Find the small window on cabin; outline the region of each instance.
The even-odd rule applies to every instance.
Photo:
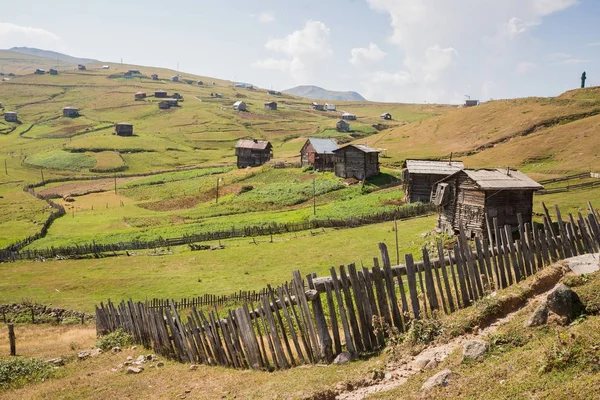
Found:
[[[448,184],[446,183],[441,183],[437,185],[434,200],[434,204],[438,206],[443,205],[445,205],[448,201],[449,197],[449,193]]]

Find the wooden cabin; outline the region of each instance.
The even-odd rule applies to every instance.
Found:
[[[327,171],[332,171],[335,165],[334,160],[334,151],[339,148],[337,144],[333,139],[325,138],[309,138],[300,151],[301,157],[301,163],[302,167],[311,166],[316,170]]]
[[[311,104],[311,108],[318,111],[324,111],[324,109],[325,109],[323,104],[315,103],[317,102],[312,102]]]
[[[200,80],[198,82],[197,80],[197,85],[201,86],[205,84],[202,82],[204,81]]]
[[[178,100],[183,101],[183,96],[180,94],[176,92],[171,95],[171,98],[177,99]]]
[[[223,95],[220,93],[215,93],[214,97],[217,98],[223,98]]]
[[[18,122],[18,116],[17,112],[8,111],[4,113],[4,118],[6,122]]]
[[[34,74],[38,75],[42,75],[46,74],[46,71],[42,69],[36,69],[34,72]]]
[[[158,79],[158,75],[156,74],[152,74],[151,77],[151,79],[157,81]]]
[[[233,109],[237,111],[247,111],[247,107],[245,102],[243,101],[236,101],[233,105]]]
[[[273,111],[277,110],[277,103],[275,102],[265,102],[264,104],[264,108],[265,110],[269,110]]]
[[[465,107],[471,107],[478,106],[480,104],[479,100],[466,100],[464,106]]]
[[[263,165],[273,157],[273,148],[270,142],[253,139],[240,139],[235,146],[235,153],[237,157],[237,168],[243,168]]]
[[[71,118],[78,117],[79,115],[79,109],[75,107],[67,106],[62,109],[63,115],[63,117],[67,117]]]
[[[468,238],[480,237],[487,237],[486,214],[492,222],[495,217],[499,226],[509,225],[514,227],[518,226],[518,214],[520,214],[524,223],[531,223],[533,206],[533,196],[534,192],[543,188],[540,184],[534,181],[519,171],[507,169],[493,169],[471,170],[464,169],[447,177],[438,183],[432,196],[432,201],[441,208],[437,225],[438,229],[451,235],[459,232],[462,225]]]
[[[334,170],[336,176],[344,178],[355,178],[361,180],[380,174],[378,155],[379,156],[380,150],[371,148],[365,145],[349,144],[334,151],[334,159],[335,165]]]
[[[179,82],[179,77],[177,76],[172,76],[171,79],[172,82]]]
[[[343,120],[339,120],[336,124],[336,130],[339,132],[349,132],[350,130],[350,125],[347,121]]]
[[[134,76],[133,75],[130,71],[126,72],[125,72],[123,76],[125,77],[123,78],[130,79]]]
[[[277,96],[281,96],[281,92],[272,90],[269,90],[268,93],[270,95]]]
[[[429,203],[431,199],[431,194],[437,182],[463,169],[465,165],[460,161],[442,161],[426,160],[406,159],[402,166],[402,170],[403,190],[405,195],[404,200],[409,203],[418,202]]]
[[[390,120],[392,119],[392,115],[391,114],[386,112],[386,113],[381,114],[380,117],[382,119],[386,120]]]
[[[158,104],[159,109],[170,109],[171,106],[169,102],[165,100],[161,101]]]
[[[138,92],[136,93],[135,94],[135,100],[142,100],[147,97],[146,93],[144,92]]]
[[[167,91],[161,90],[157,90],[159,91],[155,91],[154,96],[157,98],[167,98],[168,96]]]
[[[49,70],[49,74],[54,76],[58,75],[58,70],[52,68],[50,69]]]
[[[78,65],[78,70],[82,71],[86,70],[86,66],[81,64]]]
[[[133,134],[133,125],[125,122],[115,123],[115,130],[114,134],[120,136],[132,136]]]
[[[333,104],[325,103],[325,110],[328,111],[336,111],[336,106]]]
[[[357,119],[356,115],[347,112],[343,114],[342,117],[343,120],[355,120]]]

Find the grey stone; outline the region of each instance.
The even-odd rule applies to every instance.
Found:
[[[142,372],[143,370],[143,368],[141,367],[128,367],[126,373],[129,374],[138,374]]]
[[[91,351],[87,350],[86,350],[78,353],[78,359],[80,360],[84,360],[91,356]]]
[[[110,350],[114,353],[120,352],[122,351],[121,347],[116,346],[114,347]]]
[[[144,355],[140,355],[136,360],[137,363],[145,363],[146,359]]]
[[[146,360],[151,361],[155,359],[154,355],[153,354],[149,354],[146,356]]]
[[[127,361],[133,361],[133,357],[129,356],[127,357]]]
[[[426,370],[428,370],[436,368],[438,365],[438,363],[436,359],[431,359],[423,369]]]
[[[350,362],[352,358],[350,353],[348,352],[342,352],[337,356],[333,362],[335,364],[346,364]]]
[[[539,305],[525,322],[524,325],[525,328],[529,327],[533,327],[545,325],[548,320],[549,311],[546,303],[544,302]]]
[[[489,348],[489,344],[482,340],[470,340],[465,342],[463,346],[463,360],[478,360],[487,352]]]
[[[430,358],[423,356],[419,356],[421,357],[417,357],[412,364],[412,365],[415,369],[420,370],[424,369],[425,367],[431,360]]]
[[[165,362],[159,361],[156,365],[156,367],[164,367],[165,364],[163,363]]]
[[[189,369],[190,371],[194,371],[198,369],[198,365],[193,364],[191,365],[190,365]]]
[[[61,366],[64,365],[65,362],[64,359],[60,358],[54,358],[46,361],[46,363],[52,364],[57,366]]]
[[[435,387],[443,387],[447,386],[453,374],[451,370],[447,369],[444,369],[431,377],[422,385],[421,390],[427,390],[431,389]]]
[[[550,312],[556,314],[564,320],[564,323],[568,323],[572,321],[580,315],[584,311],[584,307],[577,293],[567,286],[561,283],[560,283],[547,295],[547,305]]]

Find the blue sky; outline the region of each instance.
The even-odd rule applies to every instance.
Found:
[[[142,2],[105,0],[101,2],[62,0],[56,2],[29,0],[26,7],[14,7],[15,2],[0,1],[0,47],[25,46],[56,50],[76,56],[126,63],[176,68],[178,62],[181,71],[245,82],[268,88],[283,89],[300,84],[313,84],[334,90],[357,90],[370,100],[427,103],[461,103],[466,95],[482,100],[531,96],[552,96],[578,86],[581,72],[587,71],[589,85],[600,85],[600,25],[596,22],[600,11],[600,2],[596,0],[406,0],[237,1],[184,1],[170,2],[150,0]]]

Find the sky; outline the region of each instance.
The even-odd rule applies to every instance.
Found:
[[[461,104],[467,97],[480,100],[556,95],[579,86],[581,73],[587,71],[587,86],[600,85],[600,0],[320,0],[272,1],[244,0],[210,1],[202,0],[156,1],[104,0],[100,2],[88,0],[27,0],[27,7],[15,7],[15,1],[0,0],[0,50],[16,46],[35,47],[103,61],[172,68],[183,72],[249,83],[265,88],[281,90],[302,84],[312,84],[332,90],[355,90],[372,101]]]

